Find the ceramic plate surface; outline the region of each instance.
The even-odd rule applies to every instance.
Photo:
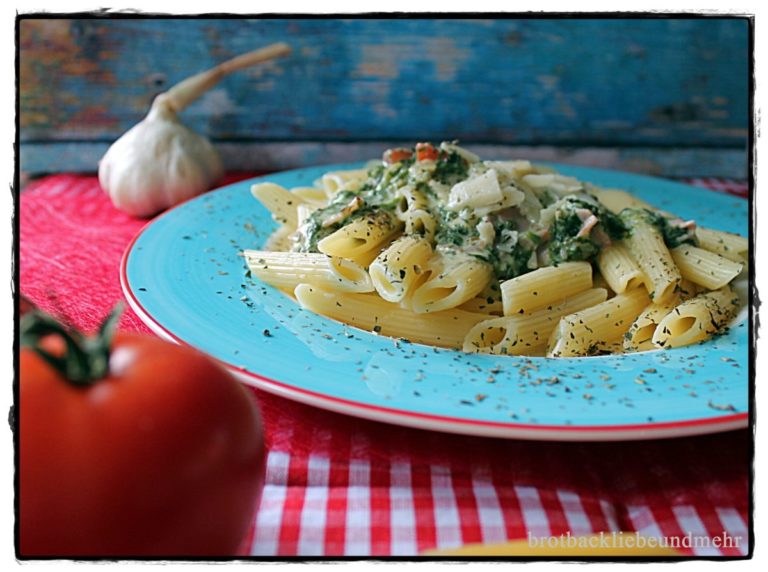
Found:
[[[279,395],[330,410],[384,422],[459,433],[510,438],[553,440],[624,440],[669,437],[718,432],[748,425],[749,322],[746,307],[725,334],[695,346],[662,351],[575,359],[520,358],[474,355],[395,340],[352,328],[304,310],[276,289],[249,277],[240,250],[261,247],[275,226],[268,212],[249,193],[255,179],[230,185],[193,199],[161,215],[143,229],[127,248],[121,267],[122,286],[132,308],[159,336],[200,349],[226,365],[242,380]],[[748,228],[748,203],[744,200],[660,179],[611,171],[554,165],[561,172],[605,187],[624,188],[650,203],[710,227],[746,235]],[[273,174],[263,179],[289,187],[310,185],[324,172],[358,165],[335,165]]]

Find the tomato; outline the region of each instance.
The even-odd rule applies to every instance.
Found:
[[[118,334],[109,346],[109,370],[91,384],[75,385],[33,350],[25,347],[20,351],[19,416],[19,556],[207,556],[236,554],[251,522],[263,486],[265,456],[260,415],[253,396],[219,365],[195,350],[146,336]],[[42,347],[63,346],[60,338],[42,337]]]
[[[393,149],[390,149],[384,152],[383,160],[386,164],[391,165],[411,158],[413,154],[411,150],[403,148],[397,148]]]
[[[439,152],[432,144],[428,143],[418,143],[416,146],[416,151],[417,161],[430,160],[438,160]]]

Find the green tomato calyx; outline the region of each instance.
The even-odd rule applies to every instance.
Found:
[[[101,325],[98,332],[93,336],[86,336],[78,331],[66,326],[48,314],[36,309],[24,315],[20,322],[20,345],[34,351],[66,380],[76,386],[89,386],[108,375],[109,369],[110,346],[120,316],[123,310],[123,303],[118,303]],[[42,339],[50,336],[58,336],[65,342],[65,352],[61,355],[55,355],[40,346]]]

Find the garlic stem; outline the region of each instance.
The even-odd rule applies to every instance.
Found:
[[[226,61],[208,70],[190,77],[180,82],[161,95],[159,99],[165,101],[176,112],[180,112],[206,91],[212,87],[227,75],[235,71],[287,55],[291,52],[291,47],[284,43],[276,43],[265,47],[236,57]]]

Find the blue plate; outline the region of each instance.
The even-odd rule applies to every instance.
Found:
[[[268,212],[250,194],[255,179],[227,186],[189,201],[163,214],[142,230],[127,248],[121,267],[122,286],[132,308],[159,336],[195,347],[222,362],[244,381],[288,398],[343,413],[396,424],[475,435],[546,440],[623,440],[679,436],[717,432],[743,427],[748,423],[748,363],[749,331],[746,308],[726,333],[704,343],[684,348],[613,356],[570,359],[523,358],[474,355],[394,340],[350,327],[304,310],[280,292],[250,276],[239,252],[247,248],[261,248],[275,226]],[[554,165],[559,171],[602,186],[626,189],[650,203],[713,228],[747,234],[748,201],[660,179],[603,170]],[[264,178],[289,188],[309,185],[326,171],[360,166],[336,165],[273,174]]]

